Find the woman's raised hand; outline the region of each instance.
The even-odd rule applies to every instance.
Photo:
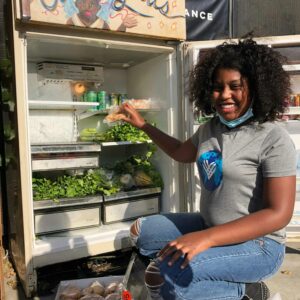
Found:
[[[133,106],[128,103],[124,103],[120,106],[120,110],[119,112],[124,115],[121,119],[140,129],[146,124],[146,122],[142,116],[140,114]]]

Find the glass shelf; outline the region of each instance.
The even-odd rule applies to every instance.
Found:
[[[152,140],[147,140],[149,141],[141,142],[136,142],[126,141],[110,142],[102,142],[100,143],[102,147],[116,146],[127,145],[145,144],[149,144],[152,143]]]
[[[50,109],[57,110],[55,109],[70,110],[85,110],[90,109],[99,105],[99,103],[97,102],[82,102],[62,101],[58,101],[38,100],[30,100],[28,101],[29,105],[29,108],[32,109],[42,109],[42,110],[46,109]]]

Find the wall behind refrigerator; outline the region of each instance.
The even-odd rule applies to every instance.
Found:
[[[233,0],[233,38],[240,38],[251,31],[253,31],[255,37],[266,36],[278,36],[300,34],[300,17],[299,19],[300,3],[298,0],[247,0]]]

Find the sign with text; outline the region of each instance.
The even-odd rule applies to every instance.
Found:
[[[185,2],[181,0],[26,0],[31,2],[30,3],[27,19],[38,22],[49,23],[62,24],[66,26],[76,26],[115,31],[125,32],[150,36],[182,40],[185,39],[186,30],[185,25]],[[23,7],[22,11],[24,11],[25,4],[23,0]]]
[[[209,40],[220,39],[229,37],[229,0],[186,0],[186,7],[185,11],[186,19],[186,25],[187,35],[186,39],[190,41],[205,40]]]

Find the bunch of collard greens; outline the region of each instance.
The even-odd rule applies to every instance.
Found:
[[[104,169],[98,169],[94,170],[88,170],[84,175],[78,176],[74,176],[64,175],[59,177],[55,180],[44,178],[32,178],[33,182],[32,186],[33,190],[33,200],[43,200],[50,199],[54,200],[62,198],[66,198],[83,197],[91,195],[99,194],[110,195],[118,192],[120,188],[110,180],[106,173]]]
[[[135,143],[136,142],[148,142],[150,139],[147,134],[131,125],[127,123],[122,122],[115,125],[104,132],[97,132],[96,128],[87,128],[83,129],[80,133],[80,139],[83,141],[90,141],[107,142],[116,141],[114,142],[121,141],[126,141]]]
[[[146,142],[150,140],[150,139],[147,134],[142,131],[142,130],[138,129],[131,125],[127,123],[121,123],[112,127],[105,132],[104,135],[106,141],[120,141],[141,142]]]

